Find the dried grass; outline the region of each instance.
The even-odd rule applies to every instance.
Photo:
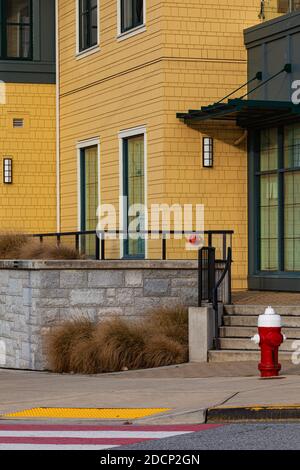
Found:
[[[33,259],[65,260],[80,259],[84,258],[74,249],[66,245],[58,245],[47,242],[41,243],[38,239],[34,239],[29,235],[14,233],[0,233],[0,259],[22,259],[26,260]]]
[[[145,352],[144,350],[145,366],[147,368],[152,368],[182,363],[187,362],[188,358],[188,348],[176,340],[166,336],[162,332],[156,336],[150,337],[146,343]]]
[[[62,245],[57,246],[53,244],[43,242],[42,244],[37,240],[31,239],[27,243],[23,245],[20,251],[20,258],[28,260],[29,259],[44,259],[53,260],[76,259],[81,259],[82,257],[76,250],[70,247]]]
[[[120,318],[115,318],[96,324],[83,318],[66,322],[52,334],[48,343],[48,356],[50,369],[56,372],[69,372],[89,374],[144,368],[157,367],[186,362],[188,358],[188,340],[187,311],[184,307],[178,307],[171,309],[157,309],[147,318],[140,322],[126,321]]]
[[[23,234],[13,233],[0,233],[0,259],[18,259],[20,255],[20,251],[27,242],[28,244],[29,237]]]
[[[47,343],[46,347],[49,366],[52,371],[60,373],[65,372],[71,372],[72,368],[70,362],[71,358],[75,351],[81,343],[90,340],[95,330],[95,324],[89,318],[79,317],[65,322],[60,326],[51,331],[47,339]]]
[[[147,323],[149,331],[158,332],[164,335],[169,338],[179,342],[181,344],[188,344],[188,309],[181,305],[171,308],[158,308],[152,311],[148,319]]]

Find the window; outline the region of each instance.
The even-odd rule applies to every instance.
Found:
[[[210,137],[204,137],[203,140],[202,153],[203,151],[203,167],[207,167],[209,168],[213,167],[213,139]]]
[[[12,184],[12,158],[4,158],[3,161],[3,183],[6,184]]]
[[[79,53],[94,46],[98,44],[98,0],[79,0]]]
[[[295,11],[300,10],[300,0],[278,0],[278,13],[282,13],[284,14]]]
[[[130,230],[130,224],[138,219],[137,230],[145,231],[145,216],[143,207],[145,202],[145,179],[144,166],[145,158],[144,151],[145,139],[144,134],[128,137],[123,139],[123,194],[126,198],[127,202],[127,207],[125,207],[125,211],[127,219],[126,224]],[[124,240],[124,253],[125,257],[141,258],[145,258],[145,240],[143,236],[136,236],[138,237],[129,236],[127,240]],[[141,206],[141,212],[130,211],[130,209],[136,207]]]
[[[259,236],[260,270],[265,271],[284,271],[289,272],[300,271],[300,128],[299,124],[294,124],[283,127],[267,129],[260,132],[260,146],[257,176],[259,191]]]
[[[121,24],[120,33],[124,33],[140,26],[144,24],[144,0],[120,0],[120,4]]]
[[[0,0],[1,16],[0,15],[1,35],[1,59],[17,59],[28,60],[32,58],[32,9],[31,0]]]
[[[80,231],[96,231],[98,222],[97,211],[99,203],[99,143],[94,145],[79,148],[80,166]],[[95,257],[95,236],[89,234],[80,237],[81,252],[85,253],[89,257]]]

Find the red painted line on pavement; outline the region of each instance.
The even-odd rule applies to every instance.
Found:
[[[189,432],[200,431],[210,429],[217,427],[224,426],[224,424],[210,424],[188,425],[151,425],[145,426],[134,425],[112,426],[80,425],[71,425],[39,424],[0,424],[0,431],[40,431],[116,431],[150,431],[154,432],[165,431],[178,431]]]
[[[66,438],[50,437],[11,437],[7,437],[3,436],[5,437],[0,437],[0,444],[43,444],[60,445],[58,444],[67,445],[116,445],[118,446],[136,443],[139,442],[151,440],[155,440],[155,438],[89,438],[72,438],[64,437]]]

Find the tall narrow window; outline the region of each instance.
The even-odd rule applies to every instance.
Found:
[[[31,0],[0,0],[0,5],[1,13],[0,17],[1,33],[1,59],[20,59],[27,60],[32,58],[32,4]]]
[[[127,198],[127,207],[125,208],[127,219],[127,226],[131,232],[131,225],[134,224],[134,229],[142,231],[145,230],[145,216],[143,207],[145,202],[145,189],[144,166],[144,135],[137,135],[139,136],[130,137],[123,140],[123,158],[124,180],[124,194]],[[126,257],[143,258],[145,255],[145,241],[143,236],[129,236],[124,245],[124,253]]]
[[[142,25],[143,25],[144,21],[144,0],[120,0],[121,4],[121,33],[123,33]]]
[[[79,52],[83,51],[98,44],[98,0],[79,0]]]
[[[283,127],[266,129],[260,131],[259,159],[256,172],[257,182],[257,189],[259,193],[258,203],[259,220],[258,227],[260,260],[259,271],[270,271],[291,272],[300,271],[300,128],[299,124],[292,124]]]
[[[80,216],[81,220],[81,231],[96,231],[98,221],[97,214],[97,210],[99,202],[98,179],[98,145],[93,145],[93,146],[82,148],[80,152],[80,195],[81,205],[80,203],[81,212]],[[86,235],[81,237],[81,249],[87,256],[95,256],[95,235]]]

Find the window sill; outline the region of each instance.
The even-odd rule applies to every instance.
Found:
[[[77,52],[76,55],[76,60],[79,60],[100,51],[100,49],[99,44],[96,45],[91,47],[80,52]]]
[[[131,30],[121,33],[117,36],[117,40],[120,41],[124,40],[131,37],[146,31],[146,26],[147,25],[143,24]]]

